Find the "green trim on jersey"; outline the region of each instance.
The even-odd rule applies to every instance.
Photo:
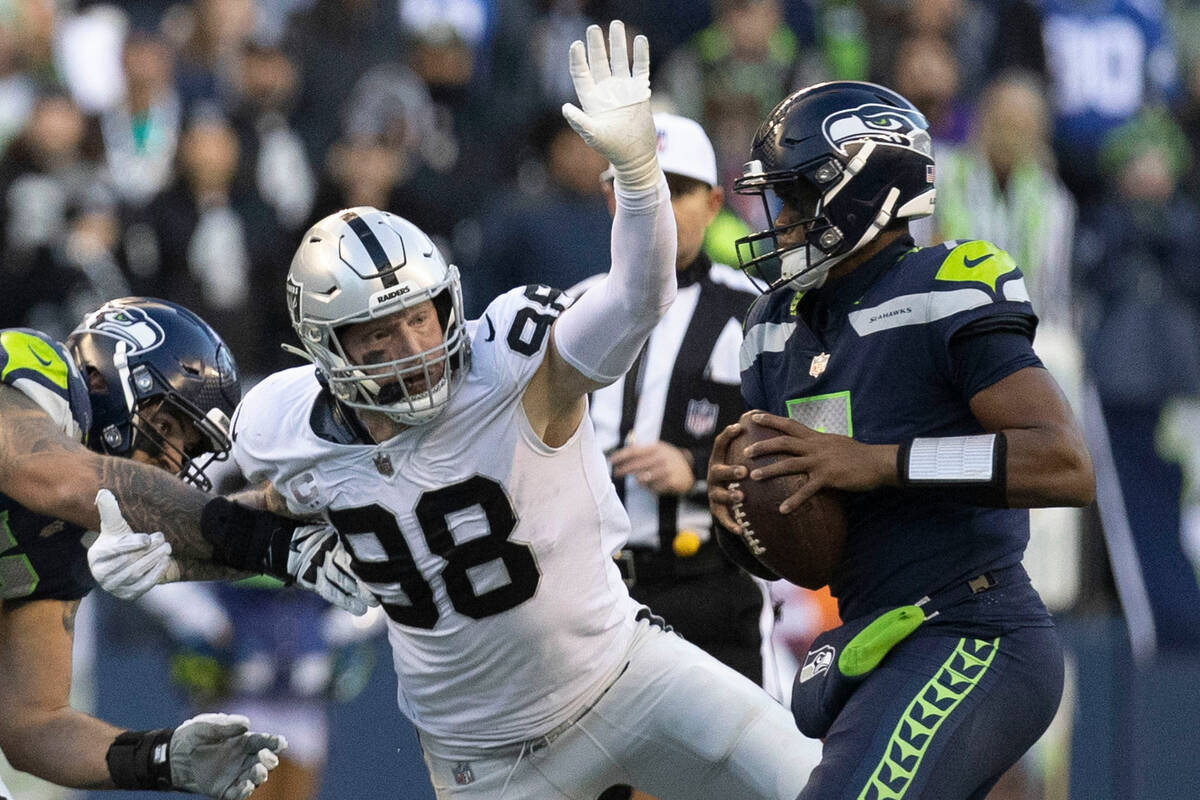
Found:
[[[871,797],[881,800],[900,800],[906,795],[936,733],[946,719],[978,684],[990,666],[998,650],[1000,639],[989,640],[961,638],[955,649],[927,684],[915,695],[898,722],[881,760],[856,799],[861,800]]]
[[[37,337],[19,330],[7,330],[0,333],[0,346],[5,350],[6,362],[0,372],[0,380],[5,380],[13,370],[29,370],[47,378],[56,386],[66,391],[68,385],[68,367],[63,359],[50,344]]]
[[[27,554],[0,556],[0,600],[14,599],[28,596],[34,592],[40,579]],[[9,525],[9,510],[2,510],[0,514],[0,554],[18,546],[18,542]]]
[[[995,294],[997,287],[997,283],[1000,277],[1017,269],[1016,263],[1007,252],[986,241],[976,240],[961,244],[953,248],[943,261],[934,279],[949,282],[974,282],[987,284]]]

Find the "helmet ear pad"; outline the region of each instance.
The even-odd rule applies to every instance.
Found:
[[[895,186],[918,186],[925,182],[926,166],[905,149],[876,142],[866,162],[859,171],[833,190],[827,191],[823,199],[820,216],[839,229],[843,237],[836,248],[828,250],[821,249],[829,255],[839,255],[860,245],[862,237],[874,226],[885,227],[893,222],[906,204],[925,193],[920,191],[906,196],[897,190],[895,199],[889,201],[888,196]],[[877,219],[882,214],[888,215],[886,221]],[[932,192],[934,186],[930,181],[927,191]],[[811,241],[815,246],[820,247],[819,241]],[[809,235],[816,238],[818,230]]]

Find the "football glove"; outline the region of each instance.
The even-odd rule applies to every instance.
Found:
[[[630,74],[625,28],[621,20],[613,20],[610,26],[608,54],[600,26],[592,25],[586,30],[587,46],[577,40],[571,45],[569,53],[569,70],[581,108],[569,103],[563,105],[562,114],[589,146],[607,158],[613,166],[615,179],[622,189],[631,192],[645,191],[657,186],[660,174],[657,158],[657,135],[650,108],[649,51],[647,38],[640,35],[635,38],[633,48],[633,70]]]
[[[179,564],[171,557],[172,549],[160,531],[148,534],[134,532],[123,517],[115,497],[108,489],[100,489],[95,500],[101,519],[100,533],[87,551],[89,566],[94,577],[103,589],[122,599],[136,599],[156,584],[179,579]]]
[[[284,736],[249,731],[249,720],[242,715],[201,714],[180,724],[172,734],[168,750],[172,789],[205,795],[216,800],[243,800],[267,779],[269,771],[279,764],[278,753],[287,748]]]
[[[351,557],[338,538],[336,530],[327,524],[298,526],[293,535],[288,555],[287,572],[294,577],[297,585],[314,592],[327,601],[357,616],[365,614],[370,606],[379,605],[379,600],[358,579],[351,570]]]

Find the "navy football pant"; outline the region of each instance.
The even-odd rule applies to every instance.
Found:
[[[825,738],[822,760],[797,800],[982,800],[1001,775],[1027,751],[1050,724],[1060,701],[1063,684],[1063,650],[1055,628],[1021,628],[1007,634],[984,638],[964,637],[934,625],[921,628],[898,645],[856,690]]]

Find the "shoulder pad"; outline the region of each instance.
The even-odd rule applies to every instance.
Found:
[[[1016,263],[1008,253],[990,242],[979,240],[974,240],[961,243],[949,243],[950,251],[943,259],[933,280],[946,282],[986,284],[995,295],[1002,277],[1018,271]]]
[[[0,332],[0,381],[23,392],[49,414],[63,433],[78,440],[91,427],[91,409],[85,383],[65,347],[40,332],[29,329],[7,329]]]

